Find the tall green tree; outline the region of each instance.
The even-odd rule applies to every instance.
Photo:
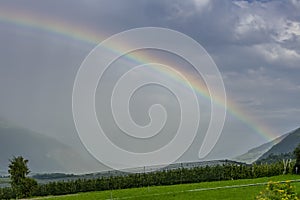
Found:
[[[16,157],[14,156],[10,161],[8,173],[10,174],[11,182],[11,183],[13,187],[21,184],[22,182],[27,176],[30,172],[29,168],[28,167],[28,160],[25,159],[21,156]]]
[[[23,158],[22,156],[15,157],[15,155],[10,161],[8,172],[10,174],[11,184],[11,185],[13,189],[17,195],[17,197],[27,197],[31,196],[32,193],[37,185],[37,182],[33,179],[27,177],[30,172],[29,168],[28,167],[28,160]]]
[[[298,174],[300,173],[300,144],[297,144],[299,145],[295,148],[294,153],[294,154],[296,158],[296,162],[294,166],[294,172]]]

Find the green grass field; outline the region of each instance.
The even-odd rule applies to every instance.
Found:
[[[160,199],[164,200],[175,199],[203,199],[207,200],[218,199],[228,199],[233,200],[238,199],[249,200],[253,200],[264,187],[265,189],[265,185],[248,186],[240,187],[239,186],[244,185],[251,184],[262,183],[270,181],[275,181],[296,180],[300,179],[300,176],[292,175],[286,175],[282,176],[277,176],[273,177],[252,179],[238,180],[227,181],[207,182],[192,184],[187,184],[168,186],[158,186],[142,188],[128,189],[108,191],[95,192],[83,193],[71,195],[51,197],[39,198],[34,199],[61,200],[87,200],[116,199],[140,199],[153,200]],[[291,184],[296,187],[297,194],[300,194],[300,182],[295,182]],[[222,187],[226,186],[237,186],[232,188],[217,188]]]

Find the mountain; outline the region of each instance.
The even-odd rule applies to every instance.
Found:
[[[272,146],[272,148],[271,148],[261,156],[260,156],[258,160],[264,159],[270,156],[271,155],[275,155],[286,154],[294,151],[294,150],[298,145],[300,142],[300,128],[298,128],[291,132],[282,140],[278,143]]]
[[[252,163],[257,160],[263,155],[267,152],[275,145],[279,143],[286,137],[290,134],[288,133],[287,133],[271,141],[254,148],[249,150],[249,151],[244,154],[241,155],[234,158],[232,159],[240,162],[244,162],[249,164]]]
[[[32,172],[76,172],[76,169],[81,169],[86,162],[80,153],[68,146],[62,143],[57,140],[40,134],[29,130],[12,125],[0,119],[0,170],[5,172],[9,163],[9,159],[10,159],[14,156],[18,156],[20,155],[29,160],[29,166]]]
[[[250,150],[246,153],[236,157],[232,160],[234,160],[242,162],[251,163],[255,161],[258,161],[263,160],[267,158],[271,155],[283,155],[283,154],[287,155],[291,155],[290,153],[295,149],[300,142],[300,128],[298,128],[281,136],[269,142],[257,147]]]

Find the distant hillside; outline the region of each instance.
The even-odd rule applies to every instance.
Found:
[[[259,159],[254,163],[261,164],[270,163],[268,164],[282,162],[282,160],[296,159],[295,158],[295,156],[293,152],[289,152],[289,153],[278,154],[274,155],[275,154],[270,154],[268,157]]]
[[[261,156],[258,160],[264,159],[271,155],[273,155],[286,154],[294,151],[294,150],[300,142],[300,128],[297,129],[289,133],[283,140],[276,144],[270,149]]]
[[[232,159],[241,162],[243,162],[248,163],[248,164],[253,162],[260,158],[261,156],[267,152],[275,145],[281,142],[289,133],[287,133],[271,141],[257,147],[249,150],[247,153],[241,155],[234,158]]]
[[[17,127],[6,122],[0,120],[0,168],[2,176],[6,170],[10,159],[14,156],[22,155],[24,157],[29,160],[29,166],[32,172],[63,172],[74,171],[74,169],[79,168],[80,169],[82,163],[84,163],[81,158],[79,153],[67,146],[52,138],[47,137],[29,130]]]

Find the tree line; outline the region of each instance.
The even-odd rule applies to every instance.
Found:
[[[14,181],[12,178],[12,187],[0,189],[0,199],[25,198],[23,197],[40,196],[57,195],[72,194],[82,192],[99,191],[120,189],[133,188],[152,186],[172,185],[176,184],[193,183],[213,181],[226,180],[246,179],[253,178],[272,176],[283,174],[284,168],[284,164],[281,162],[271,164],[255,164],[251,165],[243,164],[239,165],[235,164],[227,164],[211,166],[191,168],[191,169],[182,168],[178,169],[144,173],[130,174],[122,176],[117,176],[105,177],[94,179],[80,179],[68,181],[51,182],[46,184],[37,184],[35,180],[25,176],[23,180]],[[292,173],[293,168],[290,164],[286,169],[288,173]]]
[[[11,183],[11,187],[4,188],[0,188],[0,199],[9,199],[22,198],[34,196],[62,195],[82,192],[99,191],[121,189],[134,188],[152,186],[172,185],[177,184],[192,183],[227,180],[247,179],[273,176],[290,173],[300,173],[300,146],[298,146],[294,152],[296,159],[292,163],[290,159],[281,161],[282,162],[259,164],[255,163],[250,165],[246,164],[240,164],[230,163],[219,165],[190,168],[182,168],[152,172],[130,174],[90,179],[81,179],[66,181],[51,182],[46,184],[38,184],[35,179],[29,178],[28,175],[30,172],[27,165],[29,161],[20,156],[13,158],[10,162],[8,171],[10,175]]]

